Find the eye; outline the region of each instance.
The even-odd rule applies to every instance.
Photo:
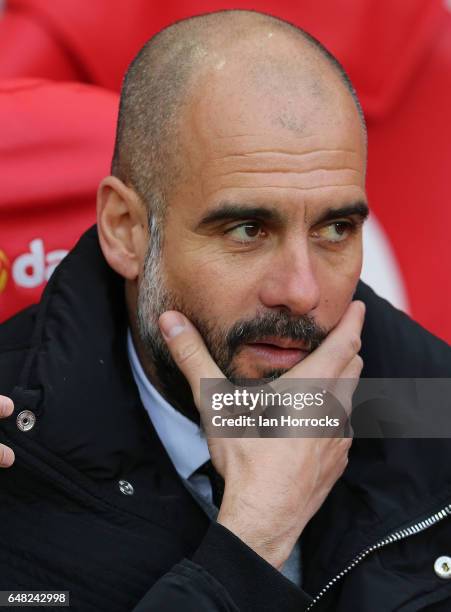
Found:
[[[322,227],[315,231],[313,234],[314,237],[326,240],[326,241],[336,243],[344,241],[348,238],[355,228],[355,224],[349,221],[338,221]]]
[[[263,229],[260,223],[256,222],[245,222],[226,231],[229,236],[236,241],[242,243],[252,243],[257,241],[266,236],[266,233]]]

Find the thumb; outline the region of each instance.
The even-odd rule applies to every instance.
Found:
[[[175,362],[190,384],[196,406],[201,410],[200,401],[200,378],[224,378],[223,374],[211,357],[200,334],[191,322],[178,311],[167,311],[159,317],[159,325],[169,350]]]

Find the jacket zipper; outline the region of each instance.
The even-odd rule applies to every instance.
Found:
[[[390,534],[375,544],[365,549],[352,560],[349,565],[327,583],[316,596],[305,612],[310,611],[326,593],[334,585],[352,569],[365,559],[372,552],[387,545],[406,538],[421,532],[425,530],[451,515],[451,503],[442,509],[426,519],[404,529],[400,529]]]

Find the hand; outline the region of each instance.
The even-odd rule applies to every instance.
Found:
[[[14,463],[15,457],[14,453],[12,449],[0,443],[0,467],[10,467]],[[0,418],[4,418],[9,416],[13,413],[14,405],[11,399],[7,397],[0,395]]]
[[[352,440],[348,438],[211,438],[208,441],[212,462],[225,481],[224,497],[217,520],[240,538],[276,568],[281,569],[305,526],[322,504],[333,486],[345,469]],[[352,302],[338,324],[319,348],[281,377],[314,379],[355,379],[357,383],[363,364],[358,354],[365,309],[363,302]],[[183,314],[171,311],[160,316],[160,327],[173,358],[191,386],[194,400],[202,418],[208,418],[207,408],[200,403],[200,378],[223,378],[224,376],[209,354],[199,333]]]

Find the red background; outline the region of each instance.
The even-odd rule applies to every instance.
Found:
[[[98,182],[109,171],[121,78],[130,60],[151,35],[178,18],[222,8],[247,8],[265,11],[290,20],[318,37],[342,62],[355,85],[365,111],[369,133],[368,193],[371,207],[390,240],[404,280],[411,314],[423,325],[450,342],[451,336],[450,230],[451,226],[450,185],[451,163],[451,0],[320,0],[232,2],[201,1],[156,3],[148,0],[8,0],[0,20],[0,320],[39,297],[54,251],[71,248],[82,231],[95,220],[95,194]],[[40,241],[43,251],[27,257],[32,239]],[[33,287],[20,286],[20,274],[26,275]]]

